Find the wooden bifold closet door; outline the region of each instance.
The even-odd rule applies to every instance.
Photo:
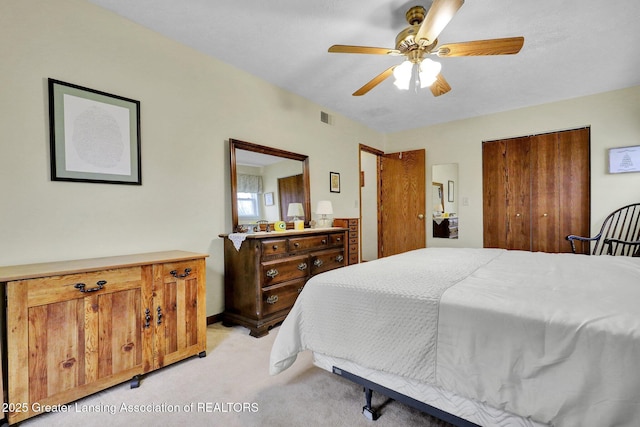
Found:
[[[570,234],[589,235],[590,211],[589,192],[589,128],[500,140],[483,142],[483,215],[484,247],[550,252],[571,252],[570,246],[565,237]]]

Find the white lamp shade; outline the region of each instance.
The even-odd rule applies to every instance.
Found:
[[[432,85],[435,81],[441,69],[441,64],[432,60],[426,57],[420,64],[420,81],[421,89]]]
[[[290,203],[288,206],[288,210],[287,215],[290,217],[295,217],[304,216],[304,212],[303,208],[302,203]]]
[[[329,215],[333,214],[333,211],[331,201],[319,201],[317,207],[316,213],[319,214],[325,215]]]

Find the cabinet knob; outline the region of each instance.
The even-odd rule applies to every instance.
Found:
[[[327,240],[326,239],[322,239],[321,244],[327,244]]]
[[[521,215],[522,214],[518,213],[517,212],[516,217],[520,217]]]
[[[272,248],[273,250],[277,250],[278,249],[278,245],[273,245]]]
[[[295,242],[294,244],[294,248],[295,246],[296,248],[300,246],[299,242]]]
[[[549,214],[545,213],[544,212],[543,217],[548,217],[548,215]]]
[[[323,265],[323,261],[321,259],[317,258],[314,261],[314,266],[319,267]]]
[[[267,303],[270,304],[275,304],[278,300],[278,295],[270,295],[266,300]]]
[[[339,263],[341,262],[345,259],[344,258],[342,255],[338,255],[335,260],[337,260],[335,261]]]
[[[423,214],[419,214],[417,215],[418,219],[422,220],[424,217],[424,215]]]
[[[303,271],[307,269],[307,264],[303,262],[304,263],[301,263],[297,266],[298,270]]]

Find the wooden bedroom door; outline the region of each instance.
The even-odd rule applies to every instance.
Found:
[[[425,149],[412,151],[386,154],[381,157],[381,199],[380,203],[382,235],[381,250],[383,256],[388,256],[427,246],[426,245],[425,204],[426,200]]]

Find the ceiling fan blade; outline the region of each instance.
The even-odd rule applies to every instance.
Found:
[[[394,49],[377,47],[356,46],[344,45],[332,45],[328,50],[328,52],[333,53],[347,53],[368,54],[391,55],[399,55],[400,51]]]
[[[512,37],[507,38],[483,40],[446,44],[439,47],[436,53],[440,57],[474,56],[515,54],[520,51],[524,43],[524,37]]]
[[[451,87],[441,74],[439,73],[436,78],[436,80],[430,87],[432,94],[436,97],[444,94],[450,91]]]
[[[415,41],[421,45],[428,45],[432,44],[464,3],[464,0],[434,0],[419,28],[415,36]]]
[[[383,81],[392,74],[396,66],[395,65],[390,67],[372,79],[351,95],[356,96],[361,96],[367,93],[372,89]]]

